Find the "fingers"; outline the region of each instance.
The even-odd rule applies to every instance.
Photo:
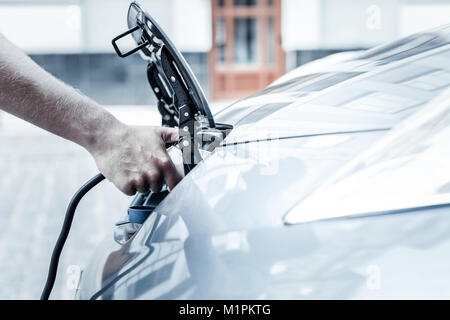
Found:
[[[128,127],[126,134],[122,133],[119,138],[116,137],[110,142],[111,146],[93,154],[98,167],[108,180],[112,182],[116,187],[124,193],[130,196],[140,193],[147,193],[150,188],[155,193],[161,191],[164,179],[169,189],[173,189],[182,178],[176,168],[165,148],[165,143],[172,143],[178,141],[178,129],[165,127]],[[102,152],[107,149],[109,152]],[[116,144],[116,140],[121,142]]]
[[[146,193],[150,190],[155,193],[161,192],[162,186],[162,175],[156,170],[151,170],[143,172],[135,178],[126,177],[127,181],[124,185],[117,186],[121,191],[127,195],[132,196],[136,194],[136,192],[142,193]]]
[[[153,170],[155,171],[150,171],[146,173],[148,184],[152,192],[157,193],[161,191],[163,182],[162,179],[161,175],[159,172],[159,170]]]
[[[133,189],[137,190],[137,192],[144,193],[145,193],[149,190],[150,186],[148,181],[145,176],[142,175],[137,181],[133,183],[134,187]]]
[[[116,185],[118,189],[128,196],[133,196],[136,194],[137,190],[133,182],[129,182],[123,185]]]
[[[178,184],[178,183],[182,178],[176,169],[175,165],[174,164],[166,152],[166,158],[163,159],[160,163],[160,168],[165,181],[170,191],[171,190]]]
[[[164,153],[158,157],[153,164],[155,167],[155,169],[147,172],[145,174],[147,184],[136,185],[136,189],[142,193],[144,192],[140,190],[144,190],[146,192],[150,186],[151,192],[157,193],[161,191],[164,180],[170,191],[177,185],[182,178],[178,172],[175,166],[168,155],[164,149]]]
[[[136,192],[145,193],[150,189],[152,192],[157,193],[161,191],[164,179],[170,191],[174,188],[182,178],[178,172],[175,166],[165,151],[164,154],[159,157],[152,162],[153,169],[150,169],[144,172],[137,178],[131,180],[127,185],[120,189],[127,195],[134,195]]]
[[[179,134],[178,135],[178,130],[177,128],[161,127],[160,126],[160,131],[161,137],[165,143],[169,143],[178,142]]]

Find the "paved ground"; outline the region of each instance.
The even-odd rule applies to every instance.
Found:
[[[75,191],[86,181],[97,173],[95,163],[88,153],[78,146],[61,138],[51,135],[16,118],[0,112],[0,299],[38,299],[46,278],[50,256],[60,230],[67,204]],[[87,195],[80,204],[75,217],[72,229],[61,259],[57,281],[52,295],[52,299],[72,299],[75,291],[72,280],[75,273],[86,264],[97,243],[112,231],[114,223],[120,219],[132,199],[120,193],[109,182],[104,182]],[[126,123],[144,125],[158,125],[161,118],[154,107],[143,107],[131,106],[109,108],[117,117]],[[225,106],[226,102],[212,106],[213,112]]]
[[[97,173],[95,164],[88,153],[78,146],[65,140],[49,134],[8,115],[0,114],[0,299],[38,299],[44,284],[51,253],[62,224],[66,207],[74,192],[88,179]],[[110,183],[104,182],[84,198],[80,205],[60,263],[59,274],[52,298],[63,299],[71,299],[74,294],[72,280],[74,273],[85,265],[97,243],[111,231],[114,224],[126,210],[131,198],[121,194]],[[159,124],[159,116],[153,109],[138,107],[122,108],[112,108],[117,116],[127,122],[137,124]]]

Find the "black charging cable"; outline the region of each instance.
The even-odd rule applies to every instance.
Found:
[[[52,255],[46,282],[40,298],[42,300],[48,300],[55,282],[60,256],[69,233],[72,223],[75,211],[81,199],[94,187],[99,183],[105,179],[105,178],[102,174],[98,174],[83,185],[75,194],[69,204],[66,211],[65,217],[62,228],[55,246]]]

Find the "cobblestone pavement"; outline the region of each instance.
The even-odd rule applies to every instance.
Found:
[[[38,299],[46,279],[51,254],[61,228],[67,204],[76,190],[86,181],[97,173],[95,163],[89,154],[82,148],[61,138],[52,135],[5,114],[0,114],[0,299]],[[78,208],[71,231],[62,255],[57,279],[51,299],[73,299],[75,292],[71,280],[73,272],[84,267],[99,241],[111,233],[114,223],[120,219],[132,199],[120,193],[108,182],[103,182],[83,199]],[[138,108],[130,113],[118,108],[115,115],[127,122],[143,124],[141,119],[146,117],[148,124],[158,124],[160,120],[158,113],[152,113],[136,118],[144,113]]]

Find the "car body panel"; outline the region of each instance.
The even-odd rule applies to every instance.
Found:
[[[308,197],[302,200],[300,204],[290,211],[284,220],[288,223],[299,223],[313,220],[335,218],[344,216],[365,215],[378,212],[393,211],[407,211],[407,209],[434,206],[450,203],[450,89],[448,89],[416,113],[390,131],[385,136],[355,158],[334,174]]]
[[[375,216],[367,218],[317,222],[290,226],[276,226],[219,233],[209,233],[206,228],[200,233],[189,233],[186,220],[179,216],[161,216],[162,220],[151,238],[148,223],[139,234],[147,237],[136,237],[127,249],[128,263],[122,265],[119,272],[111,274],[109,281],[103,281],[103,290],[88,293],[87,298],[116,299],[354,299],[377,298],[450,298],[448,270],[450,259],[445,253],[449,248],[450,206],[404,214]],[[114,259],[109,259],[109,265],[117,263]],[[118,264],[124,261],[119,254]],[[424,227],[430,232],[424,233]]]
[[[441,93],[450,83],[449,64],[442,64],[442,59],[450,59],[448,28],[442,28],[424,37],[419,34],[395,45],[386,46],[359,54],[359,59],[345,62],[350,69],[327,73],[338,67],[328,66],[316,74],[287,77],[257,94],[233,105],[216,115],[216,121],[232,124],[235,128],[223,143],[190,172],[160,204],[138,232],[124,245],[115,244],[111,234],[98,248],[84,272],[78,296],[82,299],[318,299],[401,298],[450,298],[448,270],[450,266],[450,257],[444,253],[450,248],[450,206],[446,204],[407,210],[398,215],[388,212],[357,219],[351,218],[286,225],[282,217],[361,153],[381,139],[394,127]]]

